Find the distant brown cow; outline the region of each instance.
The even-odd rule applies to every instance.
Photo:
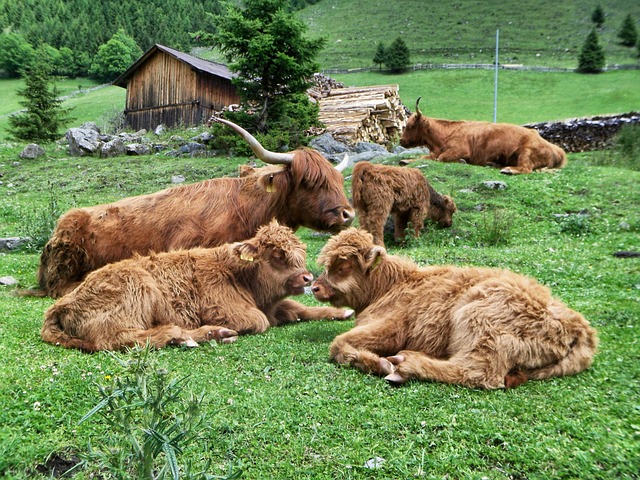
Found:
[[[457,210],[454,202],[450,196],[442,195],[435,191],[423,174],[417,169],[362,162],[357,162],[352,173],[352,200],[361,227],[370,232],[378,245],[384,245],[383,235],[385,223],[389,215],[393,216],[395,242],[404,241],[407,225],[411,223],[414,235],[419,236],[426,218],[435,221],[442,227],[451,227],[452,217]]]
[[[502,168],[500,173],[509,174],[530,173],[534,170],[545,168],[560,168],[565,166],[567,161],[565,152],[559,147],[543,139],[536,130],[511,124],[474,121],[453,121],[431,118],[423,115],[418,106],[420,98],[417,99],[415,111],[408,120],[400,141],[402,147],[427,146],[430,150],[430,158],[443,162],[460,162],[483,166],[491,166]]]
[[[336,337],[330,348],[331,358],[341,364],[349,364],[365,372],[383,376],[391,383],[400,384],[411,379],[430,380],[490,389],[512,387],[529,380],[579,373],[590,366],[598,342],[596,332],[582,316],[551,296],[549,289],[532,279],[506,270],[448,266],[419,267],[410,260],[388,255],[383,247],[375,245],[370,233],[351,228],[331,238],[321,251],[317,261],[326,268],[312,286],[316,298],[336,306],[349,306],[356,311],[356,327]]]
[[[38,274],[39,290],[25,291],[25,295],[60,297],[75,288],[89,272],[110,263],[140,254],[198,247],[210,247],[251,238],[260,226],[275,218],[282,224],[294,229],[303,226],[322,231],[336,232],[351,223],[355,215],[344,192],[342,174],[315,150],[305,148],[289,153],[268,152],[244,129],[223,119],[216,119],[236,130],[249,144],[256,156],[267,163],[283,165],[240,178],[217,178],[194,184],[174,187],[152,194],[122,199],[113,203],[84,208],[72,209],[61,217],[52,236],[42,252]]]
[[[158,349],[172,343],[194,347],[200,342],[212,340],[231,342],[240,334],[263,332],[270,326],[298,321],[332,317],[347,318],[353,311],[323,307],[307,307],[284,297],[301,293],[313,277],[306,269],[305,245],[290,230],[274,221],[259,229],[255,237],[246,241],[208,249],[181,250],[128,259],[105,266],[91,273],[78,288],[61,298],[47,310],[41,336],[47,342],[85,351],[116,350],[128,346],[143,345],[148,341]]]

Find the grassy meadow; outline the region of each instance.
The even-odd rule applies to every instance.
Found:
[[[43,314],[53,299],[17,297],[14,290],[35,285],[40,248],[0,251],[0,277],[15,277],[18,286],[0,286],[0,479],[50,479],[76,465],[64,478],[142,478],[136,468],[152,456],[155,478],[203,479],[224,478],[263,479],[638,479],[640,465],[640,258],[616,258],[615,251],[640,251],[640,153],[627,154],[611,151],[571,154],[565,170],[505,178],[494,169],[419,160],[407,168],[420,168],[438,192],[452,195],[459,209],[449,230],[428,225],[421,237],[401,245],[386,243],[391,253],[409,256],[422,265],[445,264],[503,267],[537,278],[569,306],[583,313],[600,333],[600,349],[591,368],[577,376],[528,383],[509,391],[485,391],[428,382],[391,387],[384,380],[328,362],[328,347],[335,336],[353,327],[352,320],[300,323],[241,338],[234,345],[207,344],[195,349],[169,348],[158,351],[85,354],[42,343],[40,336]],[[325,36],[328,42],[318,58],[322,69],[370,67],[377,42],[388,44],[400,35],[410,47],[412,63],[494,63],[496,29],[500,29],[500,62],[574,68],[583,42],[592,27],[590,17],[597,0],[490,2],[426,2],[422,0],[324,0],[299,12],[312,37]],[[24,236],[45,240],[56,218],[70,208],[93,205],[170,187],[172,175],[184,175],[187,182],[234,175],[247,158],[174,158],[162,154],[104,159],[70,156],[64,144],[45,144],[46,155],[33,161],[18,157],[24,145],[8,137],[8,116],[19,109],[21,80],[0,80],[0,237]],[[499,70],[498,121],[520,124],[640,110],[640,71],[611,71],[597,75]],[[494,72],[490,70],[425,70],[396,75],[374,72],[334,76],[347,85],[399,84],[402,102],[413,110],[417,96],[426,115],[451,119],[492,120]],[[75,118],[70,127],[92,120],[105,129],[124,107],[125,89],[71,78],[56,84]],[[599,32],[608,64],[637,65],[636,50],[620,47],[615,36],[626,13],[640,19],[640,2],[610,0],[603,5],[607,18]],[[163,432],[178,422],[188,435],[174,440],[179,447],[141,456],[138,443],[151,421]],[[320,272],[314,260],[329,236],[302,229],[297,233],[308,246],[308,266],[316,277]],[[130,381],[133,366],[144,357],[144,372]],[[505,190],[487,189],[484,181],[505,181]],[[315,299],[305,294],[299,301],[315,306]],[[188,415],[197,413],[200,422],[190,423]],[[216,59],[216,52],[199,51]],[[177,131],[182,137],[196,133]]]
[[[640,156],[636,153],[622,162],[612,151],[571,154],[565,170],[505,178],[494,169],[419,160],[410,167],[421,169],[437,191],[452,195],[459,209],[449,230],[428,225],[420,238],[401,245],[387,243],[390,252],[409,256],[421,264],[478,265],[509,268],[538,279],[571,307],[583,313],[599,332],[601,345],[592,368],[577,376],[527,383],[510,391],[485,391],[427,382],[393,388],[380,379],[328,362],[328,347],[334,336],[351,328],[353,321],[300,323],[245,337],[230,345],[208,344],[195,349],[170,348],[148,354],[148,384],[159,378],[180,379],[186,376],[175,402],[161,403],[164,422],[181,420],[180,406],[198,396],[202,422],[175,457],[183,478],[295,478],[334,479],[445,478],[458,479],[637,478],[640,467],[640,359],[639,340],[640,259],[613,257],[616,251],[640,251]],[[80,422],[102,399],[99,387],[113,392],[127,376],[134,352],[88,355],[42,343],[39,336],[44,311],[54,300],[15,297],[13,290],[34,285],[40,250],[0,251],[0,275],[17,278],[19,287],[0,287],[0,358],[0,477],[20,479],[48,478],[83,459],[87,462],[68,475],[77,478],[137,478],[121,469],[145,418],[140,402],[125,405],[135,422],[122,427],[113,417],[94,415]],[[92,205],[171,186],[171,175],[185,175],[187,182],[234,174],[245,158],[177,158],[161,155],[104,159],[69,156],[63,145],[46,145],[46,156],[28,162],[17,157],[23,145],[7,141],[0,146],[0,236],[40,236],[56,217],[71,207]],[[610,72],[594,77],[505,72],[498,119],[518,123],[639,109],[637,89],[628,90],[637,72]],[[478,72],[453,72],[339,78],[347,83],[399,83],[406,105],[422,94],[424,109],[436,116],[491,118],[484,110],[493,103],[479,84],[491,83]],[[75,96],[83,121],[107,117],[122,90],[106,88]],[[316,277],[320,272],[314,260],[328,237],[302,228],[298,234],[308,246],[308,264]],[[503,180],[508,188],[496,191],[483,185],[486,180]],[[317,304],[310,296],[301,296],[303,303]],[[168,458],[166,453],[158,453],[159,466]]]
[[[577,68],[579,54],[586,38],[593,27],[591,15],[597,5],[601,5],[605,14],[605,21],[598,34],[608,64],[637,64],[637,50],[620,46],[617,35],[624,18],[630,14],[637,23],[640,19],[640,3],[626,0],[610,0],[606,2],[595,0],[579,0],[493,1],[461,0],[454,3],[419,0],[323,0],[302,10],[299,15],[308,27],[312,37],[326,37],[326,46],[318,56],[322,69],[374,67],[372,60],[379,42],[387,46],[400,36],[409,47],[411,63],[495,63],[496,30],[499,30],[499,61],[503,64],[516,64],[550,66]]]

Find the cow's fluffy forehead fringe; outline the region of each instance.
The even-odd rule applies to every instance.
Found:
[[[328,160],[325,159],[320,153],[315,150],[307,148],[301,148],[294,151],[294,159],[291,168],[294,176],[299,182],[303,180],[310,186],[313,185],[323,188],[333,185],[342,185],[343,181],[342,174],[335,169]]]
[[[327,243],[322,249],[317,260],[318,264],[327,267],[331,265],[337,258],[348,258],[352,256],[365,255],[374,245],[373,238],[371,234],[363,230],[351,227],[330,238]]]
[[[259,228],[255,236],[255,238],[260,246],[270,246],[284,250],[286,252],[297,250],[306,251],[306,245],[299,240],[290,228],[279,224],[277,221],[273,220],[272,222]]]

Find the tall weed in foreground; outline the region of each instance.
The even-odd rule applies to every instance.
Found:
[[[593,162],[595,165],[606,166],[610,166],[640,171],[640,125],[627,124],[623,126],[613,140],[611,148],[602,151],[594,157]]]
[[[34,207],[30,210],[23,210],[21,213],[24,235],[29,239],[25,244],[24,248],[30,252],[36,252],[41,250],[49,239],[62,212],[57,200],[56,192],[53,185],[49,182],[47,204],[45,209]]]
[[[189,377],[171,378],[167,370],[156,368],[152,364],[150,355],[151,347],[133,349],[131,359],[127,362],[113,356],[126,370],[122,377],[116,377],[110,386],[98,385],[100,400],[79,422],[83,423],[98,413],[111,428],[112,436],[105,438],[105,444],[98,446],[89,445],[88,452],[81,456],[85,465],[109,472],[115,478],[132,478],[149,480],[178,479],[208,480],[216,478],[239,479],[243,471],[230,469],[230,475],[222,477],[207,474],[208,463],[204,471],[196,473],[191,471],[191,464],[187,463],[181,468],[178,463],[178,457],[186,446],[198,439],[203,428],[204,415],[201,411],[203,397],[191,395],[184,399],[183,393]]]

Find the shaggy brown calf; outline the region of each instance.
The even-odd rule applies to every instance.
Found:
[[[317,151],[305,148],[288,153],[267,152],[245,129],[225,120],[216,119],[236,130],[248,143],[257,157],[274,166],[240,178],[217,178],[193,184],[174,187],[151,194],[127,198],[108,204],[70,210],[60,218],[52,236],[42,252],[38,272],[39,290],[22,291],[23,295],[60,297],[74,289],[90,271],[137,254],[146,256],[150,253],[199,247],[211,247],[251,238],[259,227],[266,224],[274,218],[293,229],[303,226],[316,230],[336,232],[350,224],[356,216],[344,192],[342,174]]]
[[[530,278],[505,270],[448,266],[419,267],[409,260],[387,255],[385,249],[374,244],[370,233],[351,228],[331,238],[321,251],[318,260],[326,269],[314,283],[312,289],[318,300],[356,309],[356,327],[336,337],[330,348],[331,358],[340,364],[349,364],[366,372],[383,376],[391,383],[400,384],[411,379],[430,380],[490,389],[512,387],[529,380],[579,373],[590,366],[598,342],[596,332],[582,316],[551,296],[549,289]]]
[[[116,350],[128,346],[143,345],[148,341],[158,349],[172,343],[195,347],[200,342],[212,340],[231,342],[240,334],[263,332],[271,326],[303,320],[323,318],[348,318],[353,311],[323,307],[307,307],[284,297],[301,293],[313,277],[306,269],[305,245],[289,229],[274,221],[259,229],[255,237],[246,241],[213,248],[174,251],[143,257],[139,256],[108,265],[91,273],[80,286],[60,299],[46,311],[41,336],[47,342],[85,351]]]
[[[420,98],[417,99],[415,111],[408,120],[400,141],[402,147],[427,146],[430,150],[430,158],[443,162],[461,162],[475,165],[500,167],[503,174],[517,174],[530,173],[534,170],[544,168],[561,168],[566,165],[567,160],[564,150],[542,138],[536,130],[510,124],[473,121],[449,121],[424,116],[418,106]]]
[[[352,200],[361,227],[371,233],[376,244],[384,245],[383,236],[385,223],[390,214],[394,222],[394,237],[396,242],[402,242],[405,238],[407,226],[411,222],[414,236],[419,237],[426,218],[435,221],[442,227],[451,227],[452,217],[457,209],[451,197],[437,193],[419,170],[364,162],[360,162],[355,165],[352,175]]]

